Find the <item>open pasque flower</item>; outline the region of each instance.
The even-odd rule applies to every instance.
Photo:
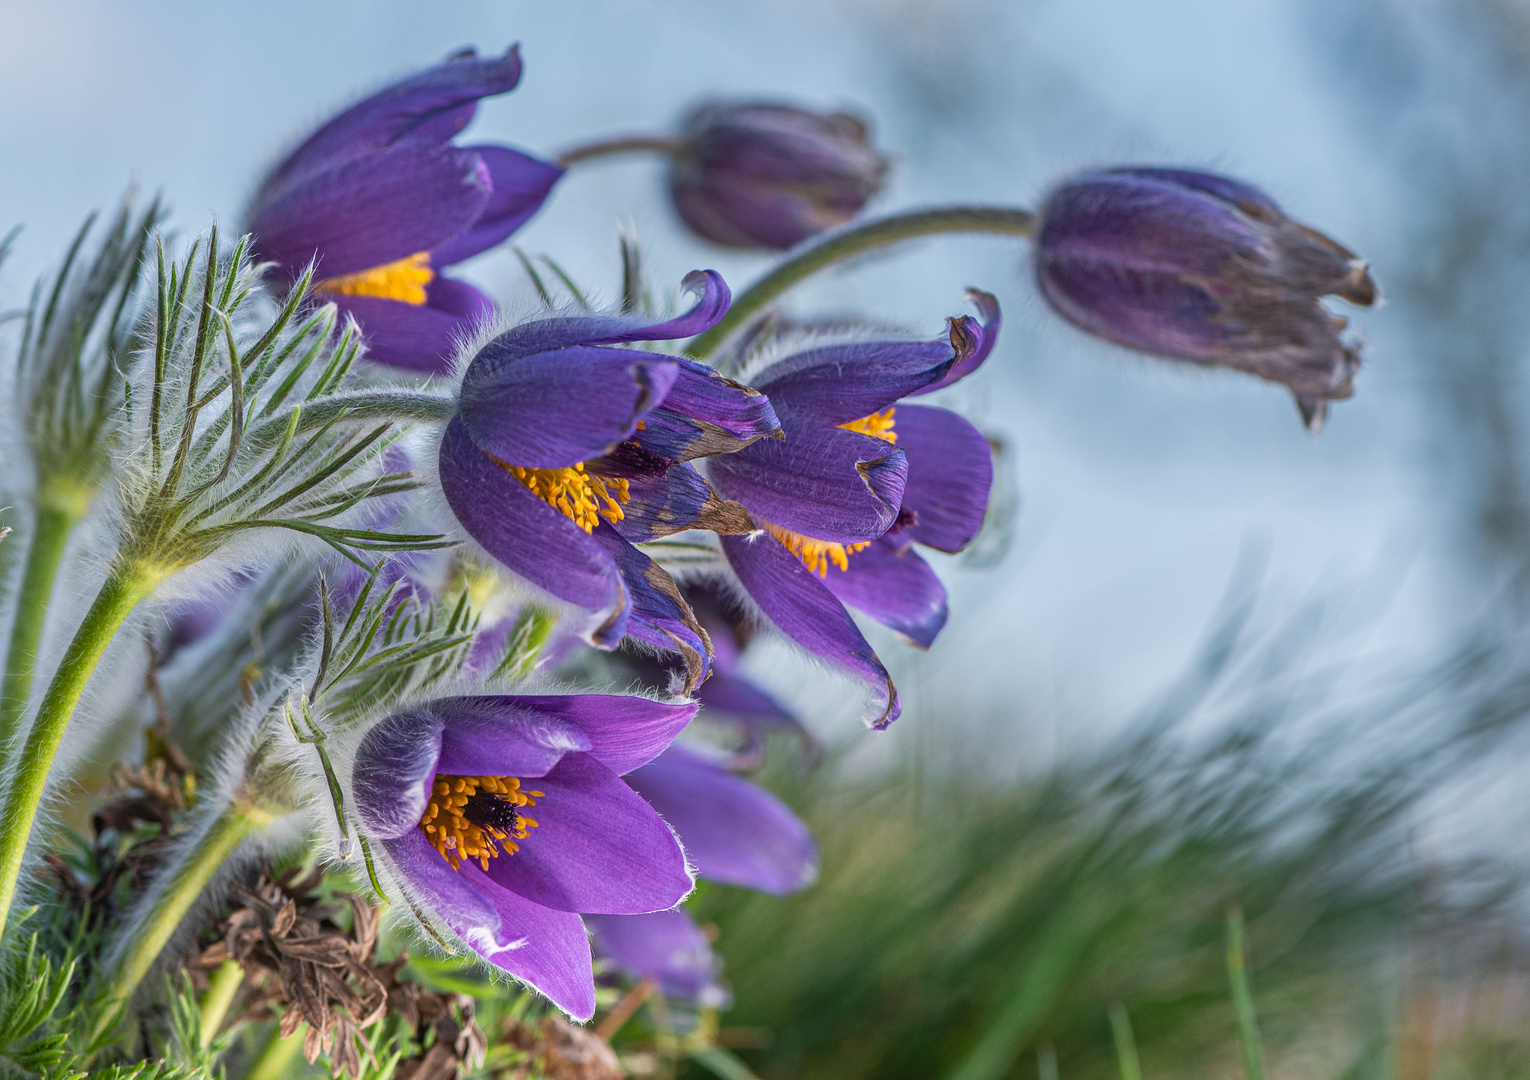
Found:
[[[708,455],[734,451],[780,431],[775,413],[765,395],[721,377],[707,366],[666,354],[616,347],[619,343],[686,338],[715,324],[731,299],[721,277],[710,271],[690,274],[684,284],[701,296],[692,310],[663,323],[613,316],[571,316],[530,321],[505,331],[474,352],[463,372],[457,412],[445,429],[439,451],[439,478],[446,500],[465,531],[510,571],[553,596],[596,615],[591,642],[611,648],[626,635],[684,657],[689,688],[703,679],[710,651],[703,632],[669,575],[632,544],[694,527],[741,533],[753,528],[743,508],[720,499],[689,461]]]
[[[380,866],[427,913],[490,962],[531,985],[577,1019],[589,1019],[595,1008],[591,955],[580,913],[631,914],[672,908],[692,889],[682,848],[658,813],[619,778],[662,752],[697,711],[694,705],[668,705],[637,697],[574,694],[569,696],[470,696],[432,700],[390,715],[366,732],[355,755],[351,783],[357,819],[379,849]]]
[[[1331,294],[1361,306],[1373,304],[1378,292],[1365,263],[1336,241],[1291,219],[1263,192],[1230,177],[1184,169],[1129,167],[1085,172],[1058,185],[1040,209],[1035,258],[1039,287],[1057,312],[1084,330],[1134,349],[1201,364],[1240,370],[1289,387],[1307,426],[1316,431],[1325,419],[1328,402],[1350,397],[1360,361],[1358,348],[1339,337],[1347,321],[1326,309],[1321,298]]]
[[[865,682],[876,700],[873,727],[886,727],[902,710],[888,673],[845,609],[851,605],[921,647],[929,647],[947,619],[946,593],[937,576],[912,548],[916,542],[948,553],[962,550],[980,531],[993,477],[988,441],[967,421],[949,410],[902,403],[902,399],[942,389],[977,369],[991,352],[1001,322],[997,303],[989,293],[971,292],[985,322],[966,317],[950,319],[947,336],[933,341],[866,340],[816,347],[770,364],[753,382],[772,399],[787,440],[758,444],[709,463],[710,475],[719,492],[745,506],[762,533],[722,536],[723,552],[742,586],[766,617],[800,646]]]
[[[806,826],[774,795],[729,771],[700,750],[677,744],[625,778],[676,831],[697,874],[711,880],[780,896],[805,888],[817,878],[817,846]],[[717,981],[719,965],[706,938],[684,911],[663,911],[648,914],[591,916],[588,920],[599,952],[636,977],[653,979],[665,995],[719,1005],[724,996]]]
[[[317,292],[356,317],[367,335],[370,360],[428,373],[445,372],[456,342],[493,310],[490,299],[471,285],[439,274],[443,269],[501,243],[535,213],[563,172],[562,167],[503,146],[452,146],[449,141],[471,121],[480,98],[508,93],[520,80],[521,63],[516,46],[499,57],[478,58],[470,49],[383,89],[338,114],[311,134],[266,177],[252,202],[246,227],[255,236],[258,256],[273,263],[281,276],[293,280],[315,259]]]

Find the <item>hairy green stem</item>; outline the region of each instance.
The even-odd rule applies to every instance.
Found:
[[[155,576],[118,567],[111,572],[77,630],[39,706],[0,810],[0,936],[16,891],[26,847],[42,799],[48,774],[67,726],[94,669],[119,628],[138,602],[151,592],[156,580]]]
[[[102,1014],[94,1034],[97,1040],[110,1031],[186,914],[192,908],[219,869],[251,833],[271,820],[271,815],[251,805],[234,802],[228,805],[166,874],[155,902],[130,932],[129,942],[116,963],[105,997],[110,1004]]]
[[[831,265],[875,250],[920,237],[952,233],[982,233],[1028,237],[1034,232],[1035,216],[1027,210],[1005,207],[959,206],[912,211],[862,223],[853,223],[814,239],[733,299],[730,309],[718,324],[691,340],[686,351],[695,358],[704,359],[716,351],[727,338],[788,289],[808,277]]]
[[[575,147],[560,154],[557,160],[562,166],[568,166],[588,160],[637,152],[651,152],[670,156],[683,144],[679,138],[671,136],[625,136],[601,140]]]
[[[81,516],[73,508],[41,499],[38,505],[14,617],[3,679],[0,683],[0,747],[8,747],[18,733],[29,701],[37,657],[53,587],[68,538]]]
[[[211,1045],[238,991],[244,976],[244,968],[237,960],[224,960],[210,977],[208,989],[201,1003],[199,1010],[200,1043],[203,1050]]]

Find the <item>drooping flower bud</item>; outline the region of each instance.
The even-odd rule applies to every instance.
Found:
[[[675,152],[669,180],[671,195],[679,215],[691,229],[710,240],[732,247],[761,247],[784,250],[809,237],[852,219],[880,188],[890,163],[870,145],[867,124],[857,117],[843,113],[819,114],[783,105],[706,103],[692,111],[684,121],[680,148]]]
[[[1125,167],[1081,173],[1055,188],[1040,210],[1036,249],[1036,273],[1041,290],[1057,312],[1086,331],[1138,350],[1204,365],[1234,368],[1289,387],[1309,429],[1320,429],[1329,401],[1350,397],[1360,358],[1357,346],[1340,338],[1347,321],[1327,310],[1321,299],[1329,294],[1366,307],[1378,293],[1364,261],[1330,238],[1289,218],[1267,195],[1234,179],[1210,173],[1165,168]]]

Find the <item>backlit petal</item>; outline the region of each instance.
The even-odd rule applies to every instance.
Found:
[[[431,252],[433,266],[446,267],[500,244],[535,214],[565,171],[562,166],[539,159],[510,148],[495,146],[472,146],[465,148],[479,153],[489,171],[492,184],[492,197],[470,229]]]
[[[987,508],[993,476],[992,451],[986,438],[964,418],[948,410],[926,406],[899,405],[895,415],[900,448],[907,454],[907,476],[901,506],[916,517],[915,524],[898,526],[899,535],[943,551],[960,552],[980,531]]]

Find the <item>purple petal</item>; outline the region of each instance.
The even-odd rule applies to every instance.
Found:
[[[865,550],[849,555],[847,571],[831,566],[822,582],[843,604],[861,611],[923,648],[928,648],[946,623],[948,612],[946,593],[938,577],[910,546],[884,535]]]
[[[503,695],[477,695],[434,700],[424,707],[441,720],[440,752],[435,772],[453,775],[507,775],[521,777],[540,777],[548,773],[566,753],[590,750],[591,740],[577,725],[524,704],[518,697]]]
[[[505,944],[472,945],[485,959],[536,989],[579,1022],[590,1020],[595,1010],[592,956],[583,922],[577,914],[547,909],[495,884],[474,863],[462,863],[461,876],[491,901],[506,935],[515,934],[516,939]]]
[[[546,793],[525,813],[539,823],[519,845],[518,853],[491,859],[487,874],[495,883],[541,905],[562,911],[628,914],[673,908],[694,886],[679,844],[658,814],[606,766],[587,754],[571,754],[532,786]]]
[[[340,310],[353,316],[362,329],[368,347],[364,357],[370,361],[426,374],[443,374],[450,369],[450,359],[461,341],[469,336],[474,321],[430,305],[416,305],[375,296],[341,295],[330,297]],[[436,279],[427,290],[428,297],[431,293],[442,279]]]
[[[576,345],[609,344],[629,342],[670,340],[689,337],[707,330],[722,318],[731,302],[731,293],[719,273],[708,270],[691,272],[681,282],[685,291],[698,294],[697,303],[686,313],[665,322],[650,323],[638,318],[613,316],[578,316],[553,318],[525,323],[508,331],[498,339],[508,358]]]
[[[493,300],[476,287],[455,279],[437,275],[426,286],[427,299],[425,306],[474,324],[486,321],[493,316],[495,309]]]
[[[665,997],[696,1001],[705,1006],[719,1007],[726,1001],[726,994],[717,982],[721,965],[707,938],[684,910],[669,910],[637,915],[588,915],[584,920],[593,933],[596,952],[614,963],[632,978],[652,980]]]
[[[393,714],[372,727],[359,743],[351,777],[358,818],[367,832],[381,839],[393,839],[416,829],[425,810],[440,754],[443,724],[441,718],[428,708]]]
[[[473,146],[464,148],[478,152],[491,174],[492,197],[471,229],[431,252],[433,266],[444,267],[468,258],[501,243],[535,214],[565,170],[562,166],[535,158],[510,148],[495,146]]]
[[[448,424],[440,447],[439,472],[443,492],[461,526],[498,561],[530,583],[568,602],[607,617],[593,637],[598,644],[614,644],[624,631],[630,601],[615,564],[602,547],[567,517],[541,500],[474,445],[458,416]]]
[[[685,461],[700,457],[733,452],[764,436],[776,434],[781,428],[768,398],[756,390],[725,378],[711,368],[690,360],[682,360],[679,376],[660,407],[645,418],[644,430],[635,436],[640,447],[673,461]]]
[[[987,359],[995,345],[1002,322],[1002,318],[997,300],[993,295],[976,289],[969,289],[967,294],[979,311],[982,318],[981,324],[969,318],[960,321],[960,329],[952,334],[953,343],[957,346],[958,358],[946,375],[937,382],[913,392],[912,396],[927,394],[949,386],[977,370]]]
[[[640,697],[623,695],[575,694],[571,695],[517,695],[512,699],[518,706],[568,721],[581,729],[590,741],[589,754],[620,775],[649,762],[665,749],[695,716],[697,707],[695,703],[667,704]]]
[[[875,706],[869,725],[880,730],[892,723],[901,714],[901,704],[889,674],[837,598],[794,556],[767,534],[749,538],[729,536],[721,538],[722,548],[742,586],[773,624],[808,652],[846,671],[867,686]]]
[[[652,353],[578,346],[525,355],[502,349],[503,334],[479,351],[467,368],[460,391],[459,418],[476,445],[504,462],[528,468],[564,468],[604,454],[632,435],[643,416],[662,400],[679,374],[676,360]]]
[[[992,453],[987,439],[964,418],[948,410],[926,406],[899,405],[894,416],[899,446],[907,456],[907,477],[901,506],[916,517],[914,525],[898,525],[897,532],[906,538],[946,552],[960,551],[979,533],[986,513],[992,481]]]
[[[736,453],[721,456],[709,462],[710,477],[720,493],[743,504],[754,517],[809,537],[840,543],[864,542],[880,536],[894,523],[902,497],[907,468],[902,452],[885,441],[851,431],[797,419],[795,414],[782,414],[787,441],[762,440]]]
[[[708,676],[711,650],[704,633],[668,572],[630,544],[608,524],[601,524],[592,534],[613,557],[626,583],[632,601],[626,634],[665,653],[678,653],[686,670],[683,687],[675,692],[687,695]]]
[[[415,827],[396,837],[381,840],[381,845],[410,890],[425,908],[443,920],[459,936],[479,950],[508,946],[521,931],[516,927],[502,925],[498,912],[483,891],[476,889],[435,850],[421,831]]]
[[[818,850],[809,829],[776,796],[718,766],[700,753],[677,744],[625,779],[676,831],[691,863],[703,877],[780,896],[811,885],[817,874]]]
[[[742,507],[722,501],[698,471],[689,463],[676,464],[657,474],[627,468],[629,443],[601,460],[594,470],[602,475],[628,479],[629,501],[623,505],[624,517],[612,527],[630,542],[640,543],[692,528],[712,529],[720,533],[752,531],[755,527]]]
[[[350,163],[289,190],[261,210],[250,222],[259,259],[275,262],[289,278],[298,275],[311,259],[318,259],[317,280],[321,281],[376,268],[432,249],[466,230],[479,216],[490,198],[488,173],[477,153],[469,151],[405,146]]]
[[[440,64],[391,84],[340,113],[321,127],[281,163],[264,182],[255,202],[258,208],[296,184],[387,148],[401,140],[424,146],[445,144],[471,120],[479,98],[507,93],[518,84],[522,68],[517,46],[511,46],[502,57],[479,58],[469,49]]]
[[[749,724],[769,727],[780,726],[798,728],[799,724],[796,718],[771,696],[742,676],[722,671],[719,664],[714,662],[712,675],[696,689],[697,700],[708,715],[719,713]],[[717,639],[713,634],[714,648]]]
[[[958,356],[949,339],[933,341],[858,341],[812,349],[788,357],[763,370],[754,384],[768,394],[779,415],[790,414],[828,425],[838,425],[868,416],[943,378]]]

